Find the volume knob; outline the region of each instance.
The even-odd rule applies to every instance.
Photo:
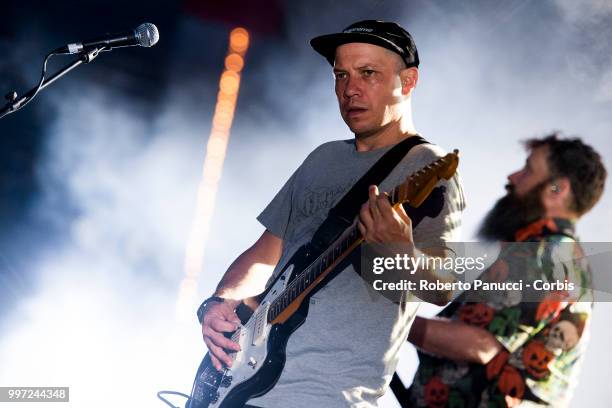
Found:
[[[255,368],[257,364],[257,360],[253,357],[250,357],[248,363],[248,365],[252,367],[253,369]]]

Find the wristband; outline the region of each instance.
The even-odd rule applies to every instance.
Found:
[[[224,298],[217,296],[211,296],[203,301],[201,305],[199,307],[197,311],[197,317],[200,324],[202,324],[203,316],[206,308],[210,303],[215,302],[222,303],[226,300]]]

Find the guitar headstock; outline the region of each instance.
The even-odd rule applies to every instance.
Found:
[[[404,202],[409,202],[412,207],[419,207],[425,199],[431,192],[439,180],[444,179],[450,179],[456,172],[459,162],[459,152],[456,148],[452,153],[449,153],[443,157],[423,167],[408,177],[404,183],[397,187],[398,193],[396,204],[400,204]]]

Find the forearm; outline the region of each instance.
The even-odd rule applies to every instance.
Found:
[[[435,268],[435,264],[440,264],[439,259],[443,259],[449,256],[449,252],[446,248],[440,247],[436,247],[425,250],[421,250],[414,248],[413,257],[420,257],[424,260],[421,266],[415,270],[414,279],[420,288],[420,281],[434,282],[438,281],[442,283],[451,283],[456,281],[456,277],[454,276],[452,271],[440,270]],[[454,292],[450,290],[419,290],[415,290],[415,295],[421,299],[439,306],[443,306],[451,300]]]
[[[417,316],[411,329],[408,340],[419,348],[434,355],[456,361],[483,364],[487,364],[503,347],[491,333],[484,329],[459,322],[437,319],[425,319]]]
[[[240,255],[236,259],[230,266],[220,281],[214,295],[225,298],[235,306],[243,299],[254,296],[262,292],[265,288],[266,283],[270,277],[275,266],[278,262],[280,258],[282,250],[282,240],[266,231],[255,244]]]
[[[265,289],[265,285],[271,274],[274,266],[255,262],[252,262],[248,249],[236,259],[227,270],[216,288],[215,295],[225,298],[229,300],[234,300],[236,304],[242,299],[256,295],[260,293]]]

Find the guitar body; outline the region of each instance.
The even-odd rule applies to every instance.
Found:
[[[271,286],[257,298],[262,300],[258,307],[242,321],[242,326],[233,334],[232,339],[240,344],[241,352],[232,353],[233,359],[233,366],[218,372],[213,365],[207,352],[198,369],[190,397],[185,408],[235,408],[242,407],[252,398],[265,394],[275,385],[283,370],[286,358],[286,345],[290,336],[305,320],[308,313],[309,302],[304,300],[290,317],[282,323],[271,324],[266,321],[269,306],[276,297],[281,294],[304,266],[308,265],[310,257],[306,248],[302,247],[292,257]]]

